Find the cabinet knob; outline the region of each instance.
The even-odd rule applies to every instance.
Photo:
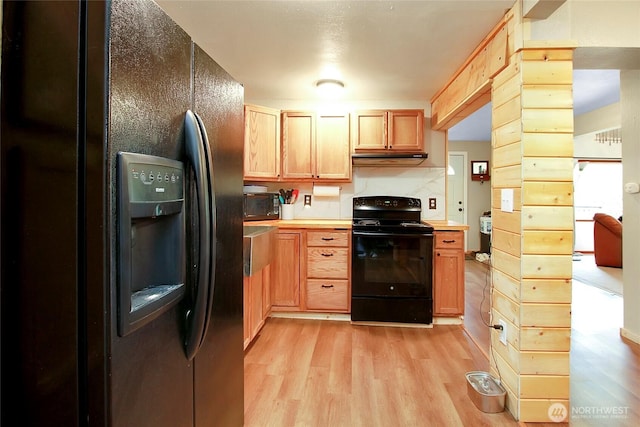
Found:
[[[455,243],[455,239],[453,240],[443,240],[443,243]]]
[[[441,256],[440,255],[439,251],[438,253],[436,253],[437,256]]]
[[[324,285],[324,284],[320,286],[323,288],[332,288],[335,286],[331,285]]]
[[[321,237],[323,238],[320,238],[324,241],[331,241],[335,239],[333,238]]]
[[[325,253],[321,253],[321,255],[325,257],[329,257],[333,256],[333,253],[328,253],[330,254]]]

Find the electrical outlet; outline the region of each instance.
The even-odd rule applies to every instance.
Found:
[[[436,198],[429,198],[428,201],[428,208],[434,210],[432,209],[436,209]]]
[[[507,345],[507,325],[505,321],[501,319],[498,319],[498,324],[502,326],[502,328],[499,332],[499,340],[502,344]]]
[[[305,194],[304,197],[304,207],[310,207],[311,205],[311,195],[309,194]]]

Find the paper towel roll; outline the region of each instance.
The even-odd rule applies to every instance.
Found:
[[[339,197],[340,193],[340,186],[330,186],[318,185],[314,185],[313,190],[313,195],[317,197]]]

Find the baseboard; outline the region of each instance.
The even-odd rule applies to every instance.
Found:
[[[316,320],[329,320],[348,321],[352,320],[350,314],[336,313],[305,312],[275,312],[271,311],[270,317],[277,318],[307,319]]]
[[[434,317],[433,320],[433,324],[438,325],[460,325],[464,322],[461,316],[454,316],[452,317]]]
[[[625,328],[620,328],[620,334],[623,339],[635,345],[640,346],[640,335],[637,334],[632,332]]]
[[[351,314],[337,313],[301,312],[271,312],[270,317],[275,318],[305,319],[312,320],[325,320],[348,321],[355,325],[372,326],[400,327],[411,328],[433,328],[434,324],[461,324],[462,320],[458,317],[446,318],[434,318],[431,324],[408,323],[386,322],[364,321],[351,321]]]

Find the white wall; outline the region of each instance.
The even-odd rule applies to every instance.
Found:
[[[480,251],[480,221],[479,219],[483,212],[491,210],[491,183],[488,181],[481,184],[480,181],[472,181],[470,171],[470,162],[488,160],[491,167],[491,141],[449,141],[448,150],[458,152],[468,152],[469,170],[467,177],[467,194],[468,199],[466,205],[469,229],[467,235],[467,251]]]
[[[636,342],[640,343],[640,291],[640,263],[638,259],[640,255],[640,193],[632,194],[623,193],[623,284],[624,306],[624,323],[621,333]],[[635,70],[621,71],[622,136],[623,140],[622,152],[623,156],[623,182],[640,182],[640,68]]]
[[[531,40],[568,40],[577,41],[579,47],[640,47],[640,32],[638,24],[640,20],[640,2],[632,0],[568,0],[547,19],[531,21]]]
[[[608,144],[598,143],[595,138],[597,132],[621,127],[620,103],[615,103],[604,107],[575,117],[574,124],[574,158],[589,159],[620,159],[622,155],[622,144]]]
[[[529,35],[532,40],[559,40],[575,42],[577,46],[574,56],[574,68],[579,69],[637,69],[636,64],[640,55],[638,51],[640,47],[640,1],[632,0],[568,0],[548,18],[543,20],[531,20],[529,27]]]
[[[352,197],[378,195],[415,197],[421,199],[423,204],[422,218],[426,220],[431,219],[440,220],[445,218],[445,168],[417,167],[408,168],[388,167],[355,167],[353,171],[353,180],[349,183],[321,184],[340,188],[339,197],[312,196],[312,203],[310,209],[303,206],[304,194],[313,194],[313,183],[265,183],[270,191],[276,191],[280,188],[299,188],[300,196],[294,207],[294,218],[299,219],[309,219],[313,218],[328,219],[352,219]],[[437,210],[427,210],[428,199],[436,197]]]

